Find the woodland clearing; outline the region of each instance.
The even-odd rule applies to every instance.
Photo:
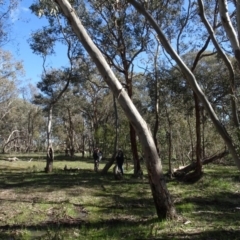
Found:
[[[180,218],[173,221],[164,220],[160,221],[157,217],[145,169],[143,179],[132,178],[133,167],[128,161],[128,167],[125,171],[124,179],[115,181],[112,169],[105,175],[93,171],[93,159],[77,157],[73,158],[57,155],[54,162],[54,171],[46,174],[43,170],[46,162],[43,154],[17,155],[19,161],[11,162],[3,160],[7,155],[0,155],[0,189],[0,220],[0,239],[112,239],[219,239],[239,239],[240,231],[240,180],[239,173],[232,161],[222,161],[204,166],[204,176],[197,182],[192,184],[180,182],[174,179],[167,179],[167,184]],[[106,159],[100,163],[100,170],[105,165]],[[64,171],[65,164],[69,170]]]

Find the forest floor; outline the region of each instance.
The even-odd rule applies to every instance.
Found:
[[[132,178],[133,170],[130,164],[125,171],[124,180],[115,180],[111,169],[107,175],[102,175],[93,171],[93,159],[83,159],[77,156],[73,159],[62,156],[56,156],[53,173],[48,174],[43,171],[45,164],[44,155],[32,154],[18,156],[19,161],[6,162],[7,155],[0,155],[0,240],[27,239],[51,240],[72,239],[107,239],[111,240],[130,239],[176,239],[229,240],[240,239],[240,174],[236,167],[232,164],[215,163],[204,166],[204,175],[199,181],[193,184],[188,184],[174,180],[167,180],[167,185],[172,197],[179,216],[178,220],[159,220],[157,217],[147,177],[146,170],[142,179]],[[100,170],[107,161],[103,160],[100,165]],[[63,171],[65,165],[73,170]]]

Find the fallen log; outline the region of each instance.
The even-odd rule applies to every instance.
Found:
[[[186,166],[181,166],[180,168],[176,169],[174,169],[173,176],[176,177],[183,177],[191,171],[194,171],[196,167],[196,162],[193,162]],[[229,152],[229,151],[225,149],[225,150],[219,153],[217,153],[209,157],[202,159],[202,165],[205,165],[215,161],[222,158],[230,153]]]
[[[20,160],[16,157],[11,157],[13,158],[7,158],[6,160],[10,162],[16,161]]]

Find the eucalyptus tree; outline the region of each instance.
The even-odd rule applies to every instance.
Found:
[[[16,61],[8,51],[3,51],[5,50],[0,49],[0,89],[1,93],[0,100],[0,112],[1,138],[4,139],[4,143],[8,137],[8,136],[12,135],[12,131],[16,131],[15,132],[19,131],[19,129],[10,127],[10,122],[8,123],[7,119],[14,110],[17,99],[18,92],[17,85],[19,79],[17,78],[23,74],[23,67],[21,63],[21,62]],[[8,126],[9,123],[9,128]]]
[[[41,116],[41,112],[39,108],[29,102],[27,102],[20,98],[12,99],[14,107],[13,106],[10,112],[5,116],[4,121],[0,123],[2,152],[4,153],[7,152],[27,152],[32,151],[37,149],[36,142],[41,139],[43,122],[43,118]]]
[[[105,166],[102,171],[103,175],[105,172],[106,174],[108,170],[112,165],[115,161],[116,151],[117,153],[117,148],[119,148],[119,119],[118,115],[119,116],[117,107],[116,100],[115,96],[113,94],[113,101],[114,113],[115,119],[114,123],[115,129],[114,148],[113,146],[114,151],[111,159]]]
[[[128,2],[132,4],[142,15],[144,15],[151,25],[156,32],[163,46],[174,61],[176,61],[179,66],[179,67],[185,76],[189,84],[203,105],[210,117],[212,121],[218,132],[224,140],[229,149],[230,152],[238,168],[240,169],[240,158],[232,138],[231,138],[229,134],[226,130],[222,123],[217,116],[210,103],[200,87],[195,77],[191,71],[182,60],[175,50],[173,49],[168,40],[159,26],[152,16],[147,11],[145,7],[138,2],[134,0],[128,0]]]
[[[196,12],[196,4],[192,1],[179,1],[174,3],[179,5],[174,9],[167,9],[161,6],[165,1],[161,1],[157,2],[153,1],[154,4],[150,4],[144,5],[146,8],[155,18],[156,23],[160,26],[163,32],[167,38],[169,42],[171,42],[173,47],[175,47],[176,51],[179,55],[185,54],[194,50],[199,49],[199,51],[192,66],[189,66],[193,72],[204,50],[208,47],[210,38],[205,39],[205,34],[204,29],[198,29],[198,19],[195,18]],[[195,93],[193,91],[193,98],[195,102],[195,110],[196,120],[195,129],[197,138],[196,139],[196,153],[198,165],[198,172],[201,172],[201,142],[200,119],[200,110],[199,101]],[[173,23],[166,27],[162,23],[162,19],[159,18],[158,12],[162,12],[164,8],[167,13],[165,19],[165,20],[170,21]],[[157,58],[162,59],[169,59],[169,63],[164,65],[171,65],[167,67],[170,68],[174,64],[166,55],[164,48],[160,48],[163,54]],[[156,51],[154,52],[160,51],[150,46],[150,52]],[[154,36],[158,45],[160,41],[157,36]],[[192,40],[193,34],[194,36],[194,40]]]
[[[89,1],[77,1],[76,6],[77,14],[81,15],[82,20],[94,42],[106,58],[111,67],[121,75],[124,81],[123,85],[131,99],[133,95],[133,71],[135,70],[134,63],[135,59],[146,49],[147,42],[150,40],[149,35],[148,26],[144,20],[132,11],[132,7],[125,1],[117,1],[113,3],[112,1],[98,1],[93,0]],[[138,174],[141,170],[138,153],[136,135],[133,125],[129,124],[130,140],[134,165],[134,174]],[[77,8],[78,4],[81,4],[81,8]]]
[[[52,115],[53,107],[59,100],[62,96],[69,86],[70,82],[76,82],[79,80],[79,76],[76,72],[75,69],[78,64],[79,59],[84,58],[83,50],[80,44],[76,40],[76,36],[73,35],[71,29],[62,21],[61,16],[53,17],[50,13],[46,15],[49,24],[40,29],[33,33],[30,39],[30,45],[34,52],[35,53],[41,55],[43,59],[43,71],[44,73],[43,78],[47,79],[43,81],[43,86],[39,86],[43,92],[50,90],[51,99],[48,103],[48,116],[47,139],[48,144],[47,151],[47,160],[46,171],[51,173],[52,169],[53,159],[54,157],[53,152],[53,148],[51,140]],[[57,43],[62,45],[66,47],[66,57],[68,60],[68,66],[59,71],[60,75],[56,74],[57,75],[47,73],[45,64],[48,56],[55,53],[55,49],[54,47]],[[51,84],[60,84],[62,89],[57,93],[54,92],[51,88]],[[36,15],[39,11],[39,4],[31,4],[30,8]],[[50,89],[48,89],[48,80],[50,85]],[[64,81],[65,85],[61,85]],[[63,75],[60,77],[61,73]]]
[[[7,44],[11,39],[11,28],[13,25],[13,21],[12,21],[14,10],[15,12],[19,4],[19,1],[17,0],[10,0],[8,1],[0,1],[0,48]]]
[[[171,69],[164,69],[163,64],[161,71],[159,69],[159,80],[161,87],[159,88],[160,104],[161,109],[166,109],[166,114],[164,114],[165,110],[161,112],[162,122],[164,126],[168,122],[168,132],[173,134],[172,141],[170,142],[171,134],[168,134],[169,139],[169,143],[171,142],[172,148],[178,148],[178,153],[176,153],[184,164],[184,160],[182,156],[186,156],[191,162],[196,160],[195,144],[197,138],[197,134],[193,127],[193,121],[196,121],[196,116],[194,113],[195,103],[188,85],[186,84],[184,76],[179,73],[178,66],[175,66]],[[217,55],[213,55],[200,59],[196,68],[194,71],[200,85],[207,96],[214,109],[218,114],[220,116],[221,122],[226,123],[227,128],[229,124],[228,106],[229,104],[228,87],[228,73],[221,60]],[[224,147],[223,142],[216,139],[215,145],[212,136],[217,133],[211,128],[208,115],[204,112],[203,104],[199,103],[200,112],[201,116],[199,125],[201,137],[201,152],[202,158],[206,158],[206,154],[210,155]],[[196,53],[192,52],[183,56],[184,61],[191,67],[195,59]],[[152,84],[151,76],[149,76],[149,91],[156,91]],[[218,149],[214,148],[218,145]],[[161,146],[164,150],[164,145]],[[153,104],[151,104],[152,109]]]
[[[24,71],[23,66],[21,62],[15,60],[11,54],[11,53],[2,49],[0,49],[0,85],[2,94],[0,100],[1,103],[4,103],[17,93],[17,85],[19,82],[19,77],[24,75]],[[7,108],[2,108],[1,119],[5,114],[3,110]]]
[[[74,9],[67,0],[58,0],[54,1],[41,1],[42,5],[41,13],[48,12],[57,13],[59,7],[71,26],[74,32],[95,63],[104,80],[108,85],[110,87],[129,120],[137,133],[144,150],[150,185],[158,217],[161,218],[176,218],[176,212],[165,182],[162,170],[161,162],[158,155],[151,133],[147,125],[133,104],[127,93],[114,74],[104,57],[88,35]]]
[[[65,147],[65,151],[66,155],[74,156],[75,151],[85,151],[82,149],[85,149],[82,143],[84,136],[88,135],[85,129],[85,120],[83,116],[83,110],[86,104],[86,100],[85,100],[84,96],[76,96],[76,90],[74,84],[71,83],[68,88],[68,89],[55,105],[55,111],[54,116],[56,120],[56,124],[53,128],[55,135],[54,133],[55,138],[58,137],[59,144]]]
[[[212,27],[209,21],[207,20],[203,2],[204,1],[198,0],[199,10],[200,16],[218,53],[221,58],[226,66],[229,73],[229,92],[231,97],[231,101],[232,109],[231,117],[236,128],[237,137],[240,142],[240,137],[239,126],[240,126],[238,114],[237,98],[236,75],[233,65],[229,58],[225,52],[223,47],[219,43],[217,36],[214,32]],[[235,30],[233,26],[235,24],[239,35],[239,20],[240,16],[239,13],[239,4],[235,4],[237,16],[235,16],[235,20],[233,17],[233,24],[229,15],[228,6],[228,1],[224,1],[218,1],[219,7],[219,13],[222,25],[228,38],[231,45],[232,51],[236,60],[237,60],[239,67],[240,59],[240,43]]]
[[[1,90],[0,103],[1,108],[0,115],[0,121],[4,121],[3,120],[8,113],[10,113],[13,103],[13,99],[14,101],[17,92],[17,88],[14,82],[10,81],[6,79],[2,78],[0,81],[0,92]]]
[[[62,122],[61,120],[60,123],[63,123],[65,129],[66,135],[64,139],[66,144],[66,153],[73,157],[75,152],[76,146],[75,148],[74,140],[75,130],[74,132],[75,127],[74,120],[74,116],[76,112],[76,106],[80,105],[77,103],[73,97],[73,95],[68,91],[67,91],[58,102],[56,108],[59,109],[60,109],[59,117],[62,118]],[[69,150],[69,154],[68,152]]]
[[[40,90],[42,92],[35,96],[34,103],[40,105],[42,105],[47,112],[48,112],[47,135],[47,153],[46,166],[45,171],[48,172],[52,172],[53,167],[54,153],[52,142],[52,121],[53,107],[62,96],[67,89],[70,81],[71,79],[68,69],[64,70],[66,71],[54,70],[42,76],[42,81],[37,84],[37,86]]]
[[[152,94],[149,94],[150,97],[153,102],[153,110],[155,117],[154,127],[153,131],[153,135],[154,141],[159,155],[160,153],[160,152],[157,135],[159,127],[159,83],[159,76],[157,68],[158,64],[159,53],[160,49],[160,43],[157,41],[156,40],[157,45],[155,50],[154,52],[150,51],[150,54],[152,54],[153,62],[153,71],[147,73],[148,75],[148,79],[149,83],[152,79],[154,84],[154,89]],[[148,86],[150,85],[148,82]]]
[[[0,98],[1,110],[0,115],[0,119],[1,121],[8,112],[10,108],[12,103],[11,100],[12,99],[18,94],[17,85],[19,82],[19,77],[23,75],[24,71],[23,67],[21,62],[15,60],[11,54],[11,53],[2,49],[0,49],[0,86],[1,94]]]
[[[84,115],[91,130],[91,135],[92,149],[100,144],[100,139],[98,133],[104,124],[106,120],[109,116],[109,102],[104,101],[107,95],[108,97],[109,92],[108,88],[102,78],[97,71],[96,67],[95,67],[90,59],[86,57],[83,61],[80,61],[78,67],[79,69],[80,79],[79,83],[74,84],[74,96],[82,99],[83,103],[81,106],[81,110]]]
[[[76,150],[80,151],[84,151],[85,147],[83,145],[84,139],[83,141],[84,136],[88,135],[85,129],[85,120],[83,116],[84,107],[86,104],[86,100],[81,96],[76,96],[73,89],[71,84],[68,89],[62,97],[55,106],[55,115],[56,123],[53,129],[55,133],[54,136],[59,138],[59,143],[65,147],[65,153],[73,157]]]

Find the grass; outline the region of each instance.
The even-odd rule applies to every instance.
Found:
[[[203,178],[194,184],[187,184],[170,179],[167,184],[180,218],[174,221],[160,221],[157,217],[145,171],[144,179],[132,179],[132,165],[127,169],[123,180],[118,181],[113,178],[112,169],[108,174],[103,176],[93,171],[93,159],[82,159],[78,157],[73,159],[60,155],[55,157],[53,173],[47,174],[43,171],[45,164],[44,155],[34,154],[17,156],[21,161],[11,162],[5,161],[7,155],[0,155],[0,239],[37,239],[41,240],[60,239],[107,239],[111,240],[128,239],[213,239],[220,240],[239,239],[240,233],[240,183],[239,172],[235,166],[230,166],[213,164],[205,167]],[[73,171],[63,171],[65,165]],[[103,162],[99,165],[101,169],[107,161]],[[31,157],[32,161],[28,162]]]

